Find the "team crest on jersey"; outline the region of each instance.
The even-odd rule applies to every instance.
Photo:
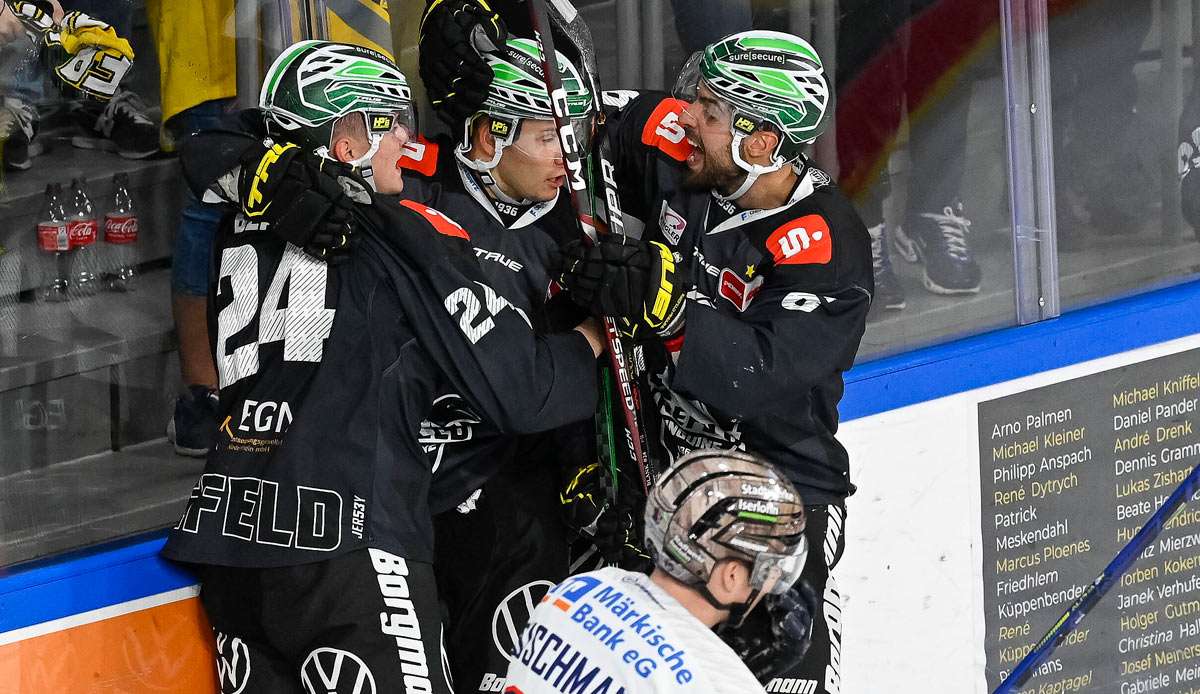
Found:
[[[759,275],[751,280],[744,280],[736,273],[727,268],[722,270],[719,280],[719,292],[721,296],[732,303],[740,312],[744,312],[750,303],[760,290],[764,282],[763,276]]]
[[[811,214],[789,222],[776,229],[767,239],[767,250],[773,254],[776,265],[827,264],[832,259],[832,240],[828,223],[821,215]]]
[[[678,213],[671,208],[668,203],[664,199],[660,214],[659,223],[660,228],[665,238],[673,245],[678,244],[682,234],[687,225],[687,223],[683,216]]]
[[[433,460],[432,471],[436,472],[443,459],[446,446],[471,441],[474,437],[473,426],[480,424],[481,420],[458,394],[446,394],[435,399],[428,418],[422,421],[419,436],[419,442],[424,450]]]

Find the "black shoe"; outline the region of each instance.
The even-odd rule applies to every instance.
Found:
[[[888,246],[886,226],[882,223],[868,229],[871,239],[871,243],[875,290],[867,320],[878,319],[884,310],[898,311],[906,307],[906,300],[904,292],[893,270]]]
[[[72,138],[72,145],[86,149],[96,149],[113,152],[126,159],[143,159],[159,152],[159,129],[156,123],[146,115],[146,106],[136,94],[127,90],[119,90],[109,102],[103,103],[90,100],[76,104],[72,111],[77,123],[84,133]]]
[[[38,114],[33,106],[20,99],[13,97],[4,97],[0,102],[0,143],[2,143],[2,158],[6,168],[16,170],[28,170],[31,166],[33,158],[42,152],[40,143],[34,143],[38,122]]]
[[[961,202],[943,208],[942,213],[921,213],[912,218],[902,230],[898,230],[893,239],[897,252],[911,262],[923,261],[925,265],[924,286],[933,293],[949,295],[954,294],[977,293],[980,287],[981,269],[974,259],[969,244],[970,220],[964,216]]]
[[[193,457],[205,457],[215,444],[218,431],[217,414],[218,397],[216,392],[200,385],[190,385],[188,393],[177,398],[173,415],[167,426],[167,439],[174,444],[176,454]]]

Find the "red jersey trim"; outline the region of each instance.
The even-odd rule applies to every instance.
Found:
[[[399,204],[416,212],[426,219],[435,229],[438,233],[448,236],[470,240],[469,233],[453,220],[439,211],[412,200],[402,200]]]

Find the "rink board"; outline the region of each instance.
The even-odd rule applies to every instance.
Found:
[[[984,692],[986,668],[981,494],[980,403],[1200,348],[1200,283],[1191,283],[1079,311],[1053,321],[1010,329],[864,364],[848,374],[841,437],[850,451],[858,493],[849,501],[846,554],[836,574],[844,597],[843,692]],[[162,534],[135,542],[38,563],[0,578],[0,691],[213,692],[217,674],[193,580],[156,556]],[[1097,573],[1109,557],[1093,556]]]

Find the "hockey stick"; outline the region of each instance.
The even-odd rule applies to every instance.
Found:
[[[1156,539],[1165,524],[1178,509],[1200,489],[1200,464],[1190,473],[1147,521],[1138,532],[1117,554],[1098,577],[1092,582],[1050,629],[1034,646],[995,690],[992,694],[1011,694],[1029,678],[1033,672],[1083,619],[1093,607],[1124,574],[1138,558],[1144,549]]]
[[[556,51],[545,0],[529,0],[530,18],[543,52],[543,72],[552,101],[554,119],[567,171],[567,184],[571,192],[571,200],[584,234],[594,241],[597,237],[596,226],[598,219],[594,198],[589,190],[586,174],[586,156],[569,122],[566,95],[555,59]],[[647,494],[656,479],[647,458],[647,441],[640,419],[640,395],[634,381],[630,354],[626,352],[615,320],[605,316],[604,321],[606,345],[619,391],[629,457],[637,467]],[[615,183],[614,168],[602,151],[600,161],[606,204],[608,226],[612,233],[624,234],[619,197]],[[601,97],[595,75],[588,75],[598,116],[602,118]]]

